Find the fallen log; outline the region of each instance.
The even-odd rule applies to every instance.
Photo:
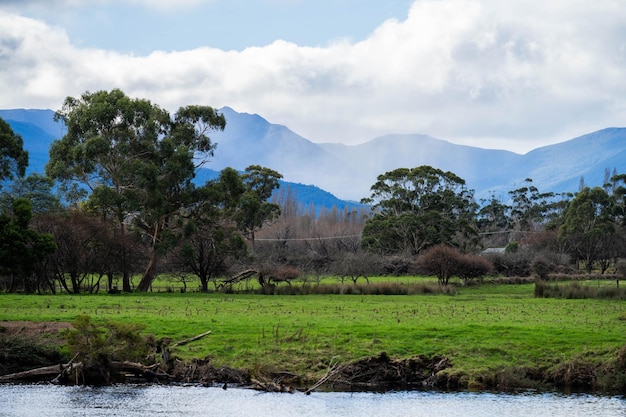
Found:
[[[41,380],[49,378],[51,379],[57,376],[63,372],[63,365],[59,364],[57,365],[47,366],[20,372],[0,376],[0,382],[17,382],[24,381]]]
[[[171,347],[181,346],[197,340],[202,338],[212,333],[210,329],[209,331],[206,332],[190,338],[184,340],[179,342],[174,343]]]

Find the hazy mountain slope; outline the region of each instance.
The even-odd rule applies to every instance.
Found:
[[[492,195],[503,200],[508,199],[508,192],[524,184],[525,178],[531,178],[540,191],[577,192],[582,176],[587,186],[603,185],[605,170],[626,173],[626,128],[609,128],[557,144],[539,148],[523,155],[511,152],[458,145],[424,135],[386,135],[359,145],[316,144],[291,131],[287,127],[270,123],[259,115],[240,113],[226,107],[220,110],[228,121],[224,132],[212,132],[210,136],[217,145],[215,155],[206,166],[210,171],[199,173],[199,181],[228,166],[243,171],[248,165],[257,164],[271,168],[283,174],[285,183],[292,183],[298,190],[298,201],[307,206],[312,200],[302,200],[308,198],[329,201],[321,192],[328,192],[345,200],[359,200],[370,195],[369,189],[379,175],[396,168],[429,165],[454,173],[465,180],[468,188],[474,189],[477,199],[488,198]],[[23,136],[33,162],[32,171],[39,172],[47,158],[47,149],[52,140],[63,132],[62,126],[52,121],[53,112],[49,110],[1,110],[0,116],[8,120],[15,130]],[[314,184],[315,190],[304,190],[302,184]]]
[[[33,125],[44,131],[55,138],[61,138],[65,133],[66,129],[63,123],[54,121],[54,116],[55,112],[51,110],[31,109],[11,109],[9,110],[0,110],[0,117],[6,120],[10,120],[16,122],[21,122]]]
[[[626,173],[626,128],[608,128],[561,143],[536,149],[524,155],[524,165],[518,165],[516,169],[519,174],[524,170],[530,178],[539,178],[544,187],[556,192],[568,191],[573,192],[577,191],[581,176],[589,186],[603,185],[605,169],[613,170],[614,168],[621,173]]]
[[[290,153],[297,154],[301,151],[310,154],[315,145],[303,139],[285,142],[284,138],[294,134],[284,127],[271,125],[259,116],[240,114],[226,108],[222,111],[230,118],[226,135],[210,135],[218,144],[216,158],[207,165],[210,169],[199,169],[195,182],[201,184],[209,180],[217,178],[220,170],[228,166],[241,170],[252,164],[257,164],[265,166],[281,165],[278,161]],[[33,110],[16,109],[12,110],[0,110],[0,117],[7,121],[14,131],[23,137],[25,149],[29,151],[29,162],[28,173],[44,173],[50,145],[54,140],[63,136],[66,131],[64,125],[53,121],[54,112],[50,110]],[[281,188],[290,192],[306,210],[312,205],[318,214],[322,209],[330,210],[335,206],[341,209],[359,207],[357,203],[341,200],[332,194],[315,186],[281,180]],[[263,139],[254,143],[259,136]],[[280,151],[288,148],[288,152]]]
[[[210,163],[210,169],[219,170],[229,166],[238,169],[244,169],[248,166],[254,164],[265,166],[277,170],[291,181],[310,182],[304,180],[312,178],[310,173],[321,170],[333,165],[334,157],[318,146],[293,132],[284,126],[271,124],[256,114],[238,113],[227,107],[218,110],[225,116],[227,122],[225,130],[221,132],[213,132],[209,135],[217,145],[217,149]]]
[[[0,110],[0,117],[7,121],[15,133],[21,135],[24,141],[24,147],[29,153],[29,165],[26,173],[43,173],[46,164],[48,160],[48,151],[52,141],[63,136],[65,132],[64,125],[53,121],[54,112],[50,110],[31,110],[15,109],[13,110]]]
[[[507,151],[483,149],[474,147],[458,145],[424,135],[416,134],[412,135],[389,135],[377,138],[363,144],[352,146],[329,144],[319,145],[338,156],[355,171],[364,173],[353,184],[353,190],[362,192],[366,192],[380,174],[402,167],[415,167],[423,165],[429,165],[447,171],[451,171],[465,180],[469,188],[481,190],[500,184],[507,166],[516,162],[523,156]]]

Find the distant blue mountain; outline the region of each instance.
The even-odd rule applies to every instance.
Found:
[[[511,152],[458,145],[424,135],[389,135],[376,138],[360,145],[316,144],[293,132],[284,126],[273,124],[256,114],[239,113],[227,106],[220,110],[228,120],[224,132],[214,132],[211,136],[217,147],[214,158],[198,174],[198,181],[215,178],[220,170],[226,167],[243,170],[252,163],[268,167],[281,173],[284,178],[283,187],[288,187],[297,197],[298,202],[306,207],[314,203],[316,209],[349,206],[354,207],[361,198],[368,197],[378,175],[397,168],[427,165],[453,172],[466,181],[468,188],[475,190],[476,198],[480,200],[494,196],[506,202],[508,192],[522,186],[528,177],[543,192],[577,192],[582,178],[587,186],[603,185],[606,171],[626,173],[626,128],[608,128],[557,144],[538,148],[523,155]],[[31,156],[31,172],[42,172],[48,156],[47,150],[52,140],[64,135],[64,127],[52,121],[53,112],[49,110],[19,110],[0,110],[0,116],[9,122],[15,131],[24,137],[25,145]]]
[[[53,141],[60,138],[67,132],[64,125],[53,120],[55,113],[51,110],[33,110],[15,109],[13,110],[0,110],[0,117],[8,122],[12,129],[24,139],[24,147],[29,153],[29,166],[26,173],[44,173],[46,164],[49,158],[49,148]],[[317,214],[323,209],[330,210],[334,207],[341,209],[347,208],[351,210],[361,207],[359,202],[341,200],[332,194],[313,185],[308,185],[286,181],[281,181],[281,188],[290,192],[299,205],[307,209],[312,205]],[[218,164],[211,164],[213,169],[202,168],[198,171],[195,181],[200,184],[218,177],[221,169],[235,166],[226,162]],[[228,126],[233,130],[244,136],[251,126],[243,124],[239,126],[232,124]],[[259,116],[256,121],[260,131],[267,130],[267,123]],[[266,166],[261,158],[256,164]],[[237,169],[243,170],[252,163],[242,167],[238,166]],[[230,158],[236,158],[237,153],[233,152]],[[262,146],[275,146],[271,143],[267,143]],[[262,155],[262,147],[256,150]],[[221,154],[220,161],[226,161]]]

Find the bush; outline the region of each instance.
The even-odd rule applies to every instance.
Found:
[[[424,273],[436,276],[440,285],[448,285],[450,277],[456,276],[463,280],[463,284],[466,285],[468,281],[474,278],[485,276],[493,270],[493,265],[488,259],[477,255],[464,254],[456,249],[446,245],[437,245],[425,251],[418,261],[418,269]]]
[[[531,262],[533,258],[533,254],[528,250],[522,248],[513,252],[505,252],[504,254],[498,253],[492,253],[485,255],[493,264],[495,273],[509,277],[517,276],[520,277],[525,277],[530,276]]]
[[[551,272],[552,268],[548,261],[542,256],[536,256],[532,262],[531,267],[532,272],[537,275],[540,279],[545,280],[548,278],[548,274]]]
[[[465,254],[460,257],[457,266],[456,275],[463,280],[464,287],[471,279],[482,277],[490,273],[493,269],[493,264],[486,258],[475,255]]]
[[[107,323],[101,326],[97,325],[87,315],[80,315],[72,323],[73,329],[66,330],[61,333],[65,338],[71,354],[79,361],[83,363],[83,374],[84,382],[92,384],[111,383],[114,376],[110,373],[110,366],[112,361],[127,361],[138,362],[143,360],[155,347],[154,339],[144,337],[139,334],[142,326],[116,323]]]

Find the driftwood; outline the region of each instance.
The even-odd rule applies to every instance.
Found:
[[[53,365],[51,366],[43,367],[20,372],[0,376],[0,382],[14,382],[34,380],[39,380],[49,378],[51,379],[57,376],[63,372],[63,365]]]
[[[81,364],[75,364],[73,363],[77,356],[76,354],[68,363],[48,366],[33,369],[0,376],[0,382],[38,381],[52,378],[52,381],[55,382],[66,376],[74,368],[83,366]]]
[[[85,369],[82,362],[73,363],[73,360],[65,364],[53,365],[15,373],[0,376],[0,382],[49,381],[56,384],[69,383],[77,384],[84,379],[82,374]],[[158,381],[162,379],[171,380],[173,376],[163,372],[154,371],[158,364],[148,366],[138,363],[127,361],[114,361],[110,363],[110,370],[116,373],[131,373],[136,376],[152,381]]]
[[[257,390],[269,392],[286,393],[292,393],[296,391],[293,387],[287,386],[277,383],[273,381],[261,381],[257,379],[251,378],[252,385],[253,384],[251,388]]]
[[[173,379],[173,376],[167,373],[163,372],[158,372],[154,370],[160,365],[156,364],[150,366],[146,366],[142,364],[128,361],[121,362],[112,362],[111,367],[119,372],[129,372],[142,377],[149,380],[169,379]]]

